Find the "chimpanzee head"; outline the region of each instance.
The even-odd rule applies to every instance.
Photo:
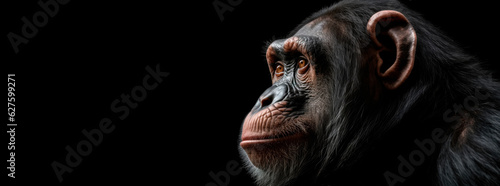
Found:
[[[411,103],[405,92],[411,91],[405,85],[414,65],[417,37],[411,23],[402,13],[366,3],[346,3],[342,2],[334,6],[320,11],[306,20],[286,38],[276,40],[267,47],[266,57],[273,84],[260,97],[244,121],[241,133],[240,150],[249,170],[261,185],[280,185],[296,182],[298,177],[309,177],[311,183],[323,174],[347,167],[359,157],[365,147],[373,140],[395,125],[401,118],[407,108],[399,103]]]

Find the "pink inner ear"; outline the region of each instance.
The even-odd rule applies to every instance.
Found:
[[[390,10],[386,10],[375,13],[370,19],[367,25],[367,30],[369,33],[372,40],[376,46],[380,48],[378,52],[382,52],[389,49],[376,37],[382,34],[389,37],[390,41],[394,42],[394,46],[396,47],[395,57],[395,61],[379,61],[377,65],[377,73],[386,88],[392,90],[398,88],[409,76],[413,67],[416,48],[416,33],[411,25],[404,15],[396,11]],[[382,73],[380,71],[383,64],[392,64],[386,71]]]

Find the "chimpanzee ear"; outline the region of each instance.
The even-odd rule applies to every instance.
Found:
[[[376,48],[377,56],[377,73],[383,84],[388,89],[393,90],[399,87],[409,76],[414,65],[414,61],[416,48],[417,39],[416,34],[412,26],[403,14],[397,11],[389,10],[384,10],[376,13],[369,19],[367,26],[367,30]]]

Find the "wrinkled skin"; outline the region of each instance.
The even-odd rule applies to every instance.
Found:
[[[500,133],[499,84],[485,77],[486,71],[477,68],[476,61],[467,56],[448,39],[414,13],[396,2],[344,1],[315,13],[301,24],[286,38],[273,41],[268,47],[266,57],[273,85],[265,90],[243,122],[240,143],[240,152],[248,170],[256,180],[258,185],[319,185],[324,184],[345,185],[369,185],[401,183],[423,185],[436,184],[447,185],[460,183],[471,184],[498,183],[500,178],[499,157],[500,150],[495,150],[499,145],[500,137],[494,133]],[[429,171],[412,172],[411,176],[387,175],[388,170],[401,166],[398,156],[412,150],[413,140],[424,138],[436,128],[442,129],[439,143],[433,144],[436,152],[430,153],[421,167],[428,167]],[[479,92],[477,87],[481,87],[480,107],[451,122],[443,121],[443,113],[455,103],[460,102],[471,92]],[[485,148],[486,155],[470,151],[470,146]],[[478,160],[465,160],[467,153]],[[490,164],[485,172],[481,164]],[[482,134],[482,130],[495,131]],[[473,141],[477,139],[489,139],[485,141]],[[410,183],[407,179],[419,181]],[[468,168],[476,170],[470,173]]]

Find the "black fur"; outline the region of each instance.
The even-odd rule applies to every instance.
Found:
[[[317,64],[317,73],[330,73],[323,78],[331,82],[330,89],[333,104],[325,107],[332,114],[327,124],[320,126],[315,143],[316,147],[311,147],[315,152],[305,155],[307,159],[296,172],[289,173],[288,183],[260,181],[261,184],[312,185],[479,185],[500,185],[500,84],[494,81],[490,72],[482,68],[481,63],[475,58],[465,52],[441,31],[426,21],[418,14],[408,9],[396,1],[359,1],[354,0],[339,2],[312,15],[290,33],[290,37],[304,25],[321,16],[332,17],[336,22],[334,30],[342,30],[331,35],[336,44],[322,58],[330,63]],[[371,16],[380,10],[395,10],[403,13],[415,29],[417,37],[417,45],[415,65],[408,80],[401,87],[394,91],[386,91],[377,103],[368,103],[360,81],[360,72],[361,50],[370,46],[370,39],[366,30],[367,23]],[[424,152],[424,162],[414,166],[408,175],[402,175],[398,172],[401,165],[401,157],[409,162],[409,156],[416,151]],[[442,137],[443,141],[434,141],[435,149],[425,152],[414,141],[433,140],[434,131],[443,131]]]

